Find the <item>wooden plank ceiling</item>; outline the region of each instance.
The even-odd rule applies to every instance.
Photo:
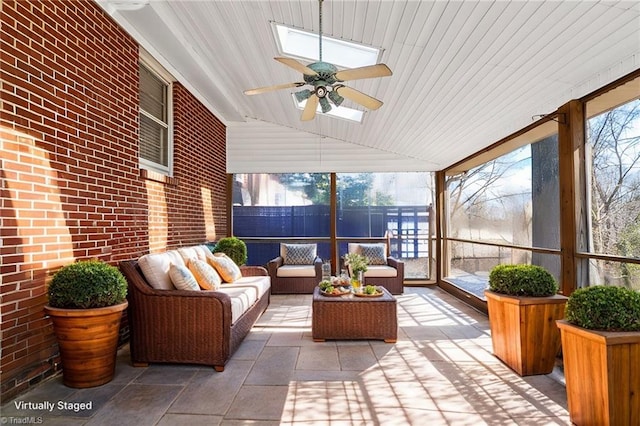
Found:
[[[228,125],[228,171],[348,171],[343,153],[371,151],[371,161],[358,169],[383,170],[439,170],[530,124],[533,116],[548,113],[569,100],[578,98],[640,67],[640,3],[632,1],[496,1],[324,0],[323,7],[323,34],[384,49],[381,60],[393,70],[393,76],[351,82],[347,85],[384,101],[380,110],[366,112],[362,125],[320,115],[310,122],[300,122],[301,111],[295,108],[291,95],[295,88],[250,97],[243,94],[245,89],[302,80],[298,73],[272,59],[279,55],[270,22],[318,32],[318,3],[311,0],[210,1],[106,0],[97,2],[182,83]],[[262,161],[255,161],[257,151],[266,153]],[[315,143],[317,148],[300,147],[304,143]],[[346,100],[348,106],[360,108]]]

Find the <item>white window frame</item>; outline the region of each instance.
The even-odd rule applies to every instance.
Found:
[[[141,49],[140,54],[140,63],[156,76],[160,80],[167,85],[167,120],[166,124],[167,134],[167,166],[142,158],[139,153],[139,167],[143,169],[154,171],[172,177],[173,173],[174,143],[173,138],[174,134],[173,123],[173,82],[175,79],[149,54]],[[138,103],[140,113],[164,126],[166,123],[158,121],[155,117],[148,114],[140,108],[140,103]]]

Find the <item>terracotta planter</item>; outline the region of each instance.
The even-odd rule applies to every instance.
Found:
[[[560,334],[555,321],[564,318],[564,309],[568,298],[561,295],[555,295],[548,297],[518,297],[501,294],[486,290],[485,295],[487,299],[492,341],[494,355],[501,360],[521,376],[545,374],[549,374],[553,369],[556,357],[560,348]]]
[[[561,334],[564,368],[570,419],[576,426],[587,426],[640,425],[640,332],[607,332],[584,329],[562,320],[557,322]]]
[[[62,309],[45,306],[45,313],[51,317],[59,347],[63,371],[63,381],[65,385],[75,388],[86,388],[102,385],[112,380],[114,375],[120,323],[123,309],[127,309],[128,301],[121,304],[103,308],[89,309]]]

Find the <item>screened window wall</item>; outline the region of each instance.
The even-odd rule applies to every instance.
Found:
[[[558,145],[557,128],[552,124],[547,124],[521,137],[512,150],[468,169],[450,173],[446,179],[448,228],[446,234],[448,261],[446,280],[464,291],[472,294],[483,300],[490,270],[498,264],[513,263],[537,264],[546,268],[558,279],[560,275],[560,239]]]
[[[430,173],[339,173],[334,175],[336,184],[335,195],[331,190],[332,173],[291,173],[287,174],[239,174],[234,176],[233,201],[233,234],[247,242],[250,264],[263,265],[278,255],[281,242],[318,243],[318,256],[324,260],[332,262],[335,272],[340,268],[342,256],[346,253],[348,242],[388,242],[391,255],[405,261],[405,279],[428,279],[433,261],[433,235],[432,231],[433,179]],[[331,218],[332,206],[335,205],[335,221]],[[335,246],[336,259],[332,259],[332,253]]]
[[[589,210],[588,225],[589,232],[585,250],[588,261],[588,278],[583,285],[603,284],[608,285],[619,285],[640,290],[640,103],[638,89],[640,82],[635,80],[636,91],[634,99],[602,111],[603,105],[607,107],[612,103],[617,104],[618,100],[614,98],[606,102],[614,94],[608,93],[587,103],[587,109],[585,163]]]
[[[507,263],[525,263],[543,266],[554,275],[565,292],[581,287],[599,284],[624,286],[640,290],[640,76],[629,78],[576,102],[566,104],[535,126],[446,170],[444,174],[442,246],[443,250],[441,269],[443,282],[483,301],[489,273],[495,265]],[[564,133],[571,158],[559,158],[559,125],[565,130],[576,121],[570,121],[572,114],[584,119],[584,138],[579,128]],[[560,211],[560,199],[573,203],[576,212]],[[574,164],[571,172],[560,170],[560,164]],[[568,223],[567,217],[575,217],[576,224]]]

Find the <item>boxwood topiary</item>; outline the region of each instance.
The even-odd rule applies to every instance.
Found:
[[[498,265],[491,270],[489,277],[489,290],[499,293],[515,296],[542,297],[552,296],[558,292],[558,285],[553,276],[545,269],[537,265],[517,264],[515,265]]]
[[[127,293],[127,281],[118,268],[98,260],[85,260],[64,266],[55,273],[48,287],[49,305],[54,308],[77,309],[84,309],[105,307],[119,304],[125,301]]]
[[[247,260],[247,248],[245,243],[241,240],[236,237],[226,237],[219,240],[213,249],[213,253],[221,252],[226,254],[230,258],[239,266],[244,265]]]
[[[572,293],[567,301],[565,317],[567,321],[580,327],[588,329],[606,331],[640,331],[640,292],[628,288],[616,286],[596,285],[579,289]]]

